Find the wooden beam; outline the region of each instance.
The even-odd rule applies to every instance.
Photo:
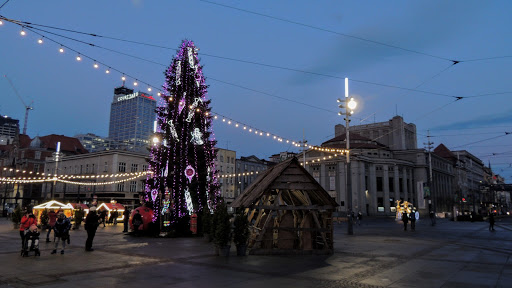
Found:
[[[275,182],[271,184],[270,188],[273,189],[279,189],[286,190],[284,189],[293,190],[318,190],[318,185],[308,182],[310,183],[295,183],[289,182],[291,183],[285,182]]]
[[[311,212],[318,228],[320,229],[322,228],[319,222],[317,215],[317,211],[313,211]],[[321,235],[324,243],[324,249],[326,249],[330,248],[327,242],[325,232],[320,232]]]

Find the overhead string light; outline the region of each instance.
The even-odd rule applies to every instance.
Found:
[[[39,44],[43,44],[43,37],[50,41],[60,46],[59,49],[60,54],[65,52],[65,48],[72,51],[77,53],[78,55],[76,58],[77,61],[81,61],[85,58],[89,59],[94,62],[92,66],[96,69],[99,68],[100,64],[105,67],[109,67],[105,71],[106,74],[110,74],[113,70],[119,73],[124,76],[123,77],[127,78],[127,76],[134,79],[133,85],[137,86],[142,83],[146,85],[149,92],[153,91],[153,87],[158,87],[158,85],[152,85],[148,83],[141,81],[134,77],[130,76],[126,73],[111,66],[96,60],[76,50],[62,44],[43,34],[38,32],[42,30],[29,26],[25,26],[18,22],[13,20],[8,22],[21,26],[20,34],[24,36],[26,35],[26,30],[38,35],[42,37],[37,40]],[[161,90],[156,93],[160,98],[164,94]],[[94,47],[103,48],[96,45],[90,43],[85,43]],[[78,41],[83,43],[83,41]],[[39,30],[35,31],[34,29]]]
[[[47,174],[43,177],[6,177],[0,178],[0,183],[30,183],[49,182],[54,181],[66,183],[71,184],[91,186],[96,185],[106,185],[120,183],[133,180],[144,176],[151,173],[150,171],[143,171],[145,172],[131,173],[118,174],[104,175],[61,175],[59,176],[55,175]],[[120,175],[127,176],[132,176],[128,178],[105,182],[84,182],[64,180],[67,178],[74,179],[74,178],[85,179],[90,179],[111,178],[120,177]]]
[[[300,142],[296,141],[289,140],[270,133],[264,132],[260,130],[255,129],[255,134],[262,136],[266,135],[267,137],[271,137],[276,141],[284,143],[291,144],[297,147],[301,147]],[[119,70],[111,68],[111,66],[106,65],[104,66],[110,67],[104,73],[109,74],[111,69],[116,71],[123,75],[127,75],[127,74]],[[61,45],[59,50],[62,54],[64,51],[63,45],[50,38],[46,36],[48,40]],[[71,48],[67,47],[69,49],[83,56],[92,60],[91,58]],[[313,149],[313,147],[318,151],[321,147],[316,146],[309,146],[310,149]],[[35,33],[41,36],[45,36],[35,31],[31,30],[30,28],[25,28]],[[93,60],[95,62],[93,67],[97,68],[99,61]],[[338,149],[337,148],[336,152],[341,153],[346,150]],[[134,86],[138,86],[138,80],[135,79]],[[23,28],[24,26],[18,23],[14,22],[12,23],[19,25]],[[249,132],[252,132],[254,130],[249,126]],[[160,96],[163,94],[158,91],[158,95]],[[155,87],[155,86],[145,83],[146,85]],[[244,130],[248,129],[244,124]],[[218,117],[217,114],[214,118],[217,119]],[[231,124],[231,119],[227,124]],[[224,118],[223,116],[223,122],[226,122]],[[89,43],[90,45],[97,46]],[[234,126],[238,127],[237,124]]]
[[[236,121],[228,118],[217,113],[211,112],[214,116],[213,119],[218,120],[222,119],[222,122],[235,127],[238,128],[242,127],[242,129],[247,131],[256,135],[265,136],[270,139],[283,143],[294,145],[296,147],[303,147],[300,141],[296,141],[290,140],[268,132],[263,131],[247,125],[240,122],[241,121]],[[337,153],[345,153],[349,150],[343,149],[329,148],[318,146],[309,145],[305,147],[310,149],[324,152]]]

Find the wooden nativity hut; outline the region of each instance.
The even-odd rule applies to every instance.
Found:
[[[251,230],[248,246],[250,254],[333,254],[333,238],[332,213],[338,205],[334,200],[323,188],[300,164],[298,160],[294,157],[278,164],[265,171],[240,195],[229,205],[234,208],[244,208],[248,216]]]

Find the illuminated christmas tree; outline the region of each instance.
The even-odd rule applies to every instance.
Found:
[[[204,209],[212,210],[216,204],[220,194],[219,183],[214,175],[215,171],[214,161],[216,154],[214,147],[216,143],[212,129],[212,118],[209,105],[212,101],[207,99],[207,87],[197,55],[198,50],[192,41],[184,40],[181,45],[169,68],[165,72],[166,81],[163,87],[164,91],[163,100],[157,109],[157,126],[156,141],[151,150],[149,168],[153,173],[149,175],[147,180],[145,201],[152,206],[155,213],[153,221],[156,222],[160,217],[164,217],[164,222],[180,234],[188,234],[188,222],[191,214],[202,215]]]

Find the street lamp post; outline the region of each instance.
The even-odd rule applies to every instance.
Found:
[[[60,154],[60,149],[61,143],[59,142],[57,142],[56,152],[53,154],[55,161],[55,170],[54,179],[51,192],[51,200],[54,200],[54,193],[56,189],[56,186],[58,174],[58,166]]]
[[[338,98],[338,103],[344,102],[344,104],[340,104],[338,107],[343,109],[344,108],[346,112],[339,112],[338,115],[345,115],[346,127],[346,176],[346,191],[347,213],[348,224],[347,227],[347,235],[353,235],[353,230],[352,207],[352,192],[351,175],[350,152],[349,123],[350,121],[349,116],[352,115],[357,105],[357,103],[353,98],[349,98],[348,87],[348,78],[345,78],[345,97],[344,101]]]

